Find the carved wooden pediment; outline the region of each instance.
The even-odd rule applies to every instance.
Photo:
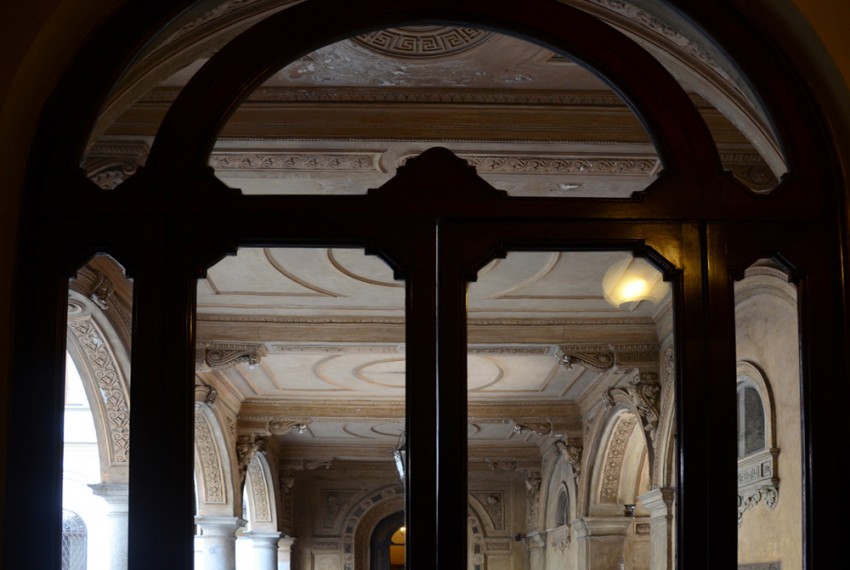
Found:
[[[507,197],[507,193],[494,187],[478,176],[475,168],[449,150],[443,147],[432,147],[416,157],[410,159],[402,166],[398,168],[397,175],[387,183],[376,189],[370,189],[368,193],[369,197],[385,200],[404,200],[428,202],[462,200],[485,200],[502,199]]]

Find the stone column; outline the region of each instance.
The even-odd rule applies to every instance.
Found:
[[[196,550],[200,550],[200,556],[203,566],[203,570],[236,570],[235,543],[236,539],[235,532],[245,521],[237,517],[219,516],[198,516],[195,520],[199,533],[195,540]]]
[[[674,524],[672,507],[676,491],[672,488],[656,488],[638,497],[639,501],[650,512],[651,561],[651,568],[659,570],[672,570],[674,562]]]
[[[105,531],[109,550],[108,555],[108,570],[126,570],[128,565],[128,507],[129,483],[101,483],[89,485],[94,495],[102,498],[107,503],[107,527]]]
[[[617,569],[624,555],[626,534],[632,523],[632,517],[586,517],[575,521],[573,525],[580,550],[579,559],[579,566],[584,568]]]
[[[285,537],[278,540],[278,570],[291,570],[291,560],[292,548],[295,541],[295,537]]]
[[[278,542],[281,536],[280,532],[259,531],[253,530],[244,533],[239,540],[247,541],[250,544],[253,551],[252,558],[253,562],[251,568],[255,570],[278,570]]]

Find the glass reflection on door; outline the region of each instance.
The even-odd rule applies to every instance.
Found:
[[[674,551],[674,363],[672,288],[653,264],[624,251],[513,251],[483,268],[469,288],[468,311],[469,529],[469,568],[632,568],[673,569]]]

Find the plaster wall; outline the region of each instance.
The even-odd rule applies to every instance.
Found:
[[[759,290],[738,303],[736,309],[736,341],[737,359],[751,362],[761,369],[772,390],[775,406],[776,443],[780,451],[778,459],[779,498],[774,510],[769,510],[762,502],[744,514],[738,535],[738,564],[781,561],[783,570],[802,569],[802,490],[801,407],[799,365],[799,346],[796,311],[790,301],[795,293],[793,287],[776,277],[747,277],[738,287],[736,296],[740,299],[745,288],[759,285]]]

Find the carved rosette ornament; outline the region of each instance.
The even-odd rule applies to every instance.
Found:
[[[260,344],[218,344],[207,346],[205,354],[205,362],[210,368],[217,369],[229,368],[241,363],[246,363],[250,366],[255,366],[259,364],[262,358],[266,356],[267,352],[264,346]]]
[[[602,395],[608,409],[614,407],[616,395],[625,395],[631,401],[640,417],[643,427],[649,436],[651,443],[655,443],[660,414],[659,413],[659,398],[661,389],[656,372],[641,372],[638,378],[625,388],[617,387],[610,388]]]

